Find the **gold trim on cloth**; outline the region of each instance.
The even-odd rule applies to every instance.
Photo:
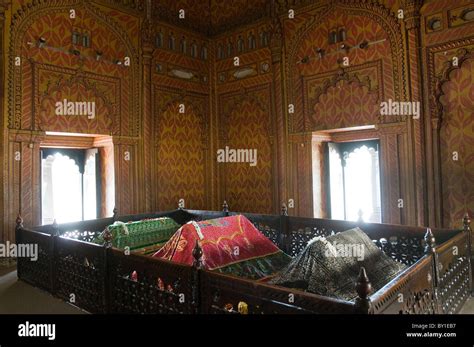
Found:
[[[210,244],[217,245],[220,241],[225,240],[232,240],[238,235],[243,235],[244,233],[242,228],[240,215],[238,215],[238,222],[239,230],[235,232],[230,236],[222,236],[218,238],[216,239],[218,240],[201,240],[200,242],[201,246],[203,246],[207,244]]]

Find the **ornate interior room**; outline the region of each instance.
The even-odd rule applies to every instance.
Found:
[[[8,258],[0,275],[0,313],[56,312],[75,313],[353,313],[473,313],[473,238],[469,216],[474,215],[474,4],[467,0],[0,0],[0,129],[0,180],[0,242],[38,245],[38,261]],[[364,246],[367,254],[380,256],[380,269],[366,262],[355,272],[344,267],[350,285],[336,283],[321,289],[316,275],[302,281],[300,271],[323,253],[315,236]],[[132,304],[127,296],[140,286],[148,286],[174,303],[166,306],[156,297],[146,297],[147,305]],[[221,254],[216,235],[229,238],[229,260]],[[21,290],[32,292],[28,309],[15,294]],[[257,295],[248,298],[249,287],[259,284]],[[401,303],[394,299],[401,291],[408,298]],[[233,230],[240,230],[244,239],[234,240]],[[153,242],[142,239],[153,228]],[[132,254],[121,259],[120,255],[131,247]],[[293,302],[277,305],[293,294]],[[452,256],[452,246],[463,250]],[[176,243],[183,257],[174,253]]]

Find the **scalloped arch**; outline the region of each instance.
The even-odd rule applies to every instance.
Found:
[[[82,85],[85,91],[90,91],[93,96],[101,100],[109,112],[105,112],[105,117],[111,129],[112,133],[117,129],[118,125],[114,122],[117,118],[115,112],[116,112],[116,108],[105,95],[92,85],[88,82],[87,78],[80,76],[75,76],[70,79],[63,80],[52,88],[48,90],[46,94],[41,99],[40,103],[38,99],[38,103],[37,108],[40,115],[43,110],[43,104],[49,100],[50,100],[52,95],[56,93],[60,93],[65,87],[70,88],[78,84]],[[43,130],[40,123],[41,116],[35,118],[37,128],[40,130]]]
[[[341,82],[348,83],[352,83],[356,84],[360,88],[366,87],[369,93],[377,93],[379,90],[373,89],[370,80],[361,80],[357,73],[344,73],[342,74],[338,74],[334,76],[328,78],[324,80],[323,85],[320,89],[318,93],[316,93],[316,97],[313,103],[311,104],[313,109],[319,102],[322,95],[327,94],[330,89],[337,86]]]
[[[355,0],[335,0],[334,2],[324,7],[304,23],[302,27],[298,29],[292,40],[288,50],[285,69],[290,85],[289,91],[290,95],[297,80],[297,75],[295,72],[296,61],[299,47],[306,36],[317,28],[324,22],[324,18],[332,11],[339,9],[343,10],[352,15],[357,15],[367,17],[372,19],[384,29],[388,36],[390,45],[393,64],[394,87],[395,97],[400,100],[406,98],[407,94],[405,79],[406,66],[403,57],[403,38],[399,21],[389,9],[379,3],[375,3],[363,2]],[[289,129],[292,129],[292,123],[288,120]]]
[[[450,63],[443,72],[441,78],[438,80],[436,94],[435,100],[436,99],[438,113],[438,117],[440,121],[440,127],[444,126],[443,125],[443,116],[445,108],[445,104],[443,102],[446,95],[444,89],[451,81],[452,74],[456,71],[461,70],[466,64],[466,62],[474,60],[474,52],[464,48],[458,50],[459,56],[459,61],[458,66],[454,66]]]
[[[87,0],[34,0],[26,5],[24,5],[13,14],[10,29],[10,33],[9,56],[13,57],[19,54],[25,33],[35,20],[46,13],[59,13],[69,9],[73,6],[77,6],[85,9],[89,14],[108,28],[126,48],[127,52],[132,59],[132,78],[136,81],[139,73],[139,68],[140,56],[130,40],[128,38],[128,34],[122,30],[120,26],[110,17],[104,14],[99,8],[95,6]],[[10,59],[8,69],[8,82],[9,98],[8,107],[9,111],[8,118],[8,126],[11,128],[20,129],[21,109],[19,99],[21,99],[21,74],[15,66],[12,59]],[[136,82],[131,85],[135,94],[138,94],[138,86]],[[133,106],[138,110],[139,106],[138,99]]]

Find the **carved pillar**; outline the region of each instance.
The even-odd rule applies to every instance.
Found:
[[[274,195],[276,199],[273,204],[276,211],[282,203],[287,202],[288,198],[287,193],[287,183],[286,185],[287,169],[286,161],[287,153],[287,128],[285,94],[284,69],[284,49],[282,29],[280,20],[275,16],[272,25],[271,51],[273,72],[273,95],[274,93],[273,111],[276,127],[276,172],[276,185],[277,191]]]
[[[313,204],[313,193],[312,178],[313,174],[312,169],[312,133],[299,133],[288,135],[289,147],[288,153],[290,166],[288,169],[288,173],[292,183],[291,190],[291,195],[288,196],[289,202],[289,215],[304,217],[313,217],[314,213]],[[294,207],[291,209],[291,202],[294,202]]]
[[[0,141],[1,146],[0,155],[0,163],[4,163],[6,145],[4,137],[4,123],[5,125],[4,118],[4,82],[5,77],[4,70],[4,60],[5,52],[4,41],[5,19],[5,13],[7,5],[1,0],[0,1],[0,86]],[[4,225],[6,220],[4,212],[4,181],[5,183],[3,165],[0,171],[0,191],[0,220],[3,222],[0,222],[0,242],[5,239],[4,232]]]
[[[117,136],[113,138],[114,149],[115,175],[115,207],[117,208],[121,215],[126,215],[138,213],[144,211],[140,211],[139,191],[140,187],[138,181],[139,173],[137,172],[140,161],[139,153],[140,155],[139,141],[135,138]]]
[[[224,199],[224,182],[222,174],[222,166],[217,165],[216,156],[216,152],[220,145],[220,136],[219,131],[222,126],[219,122],[219,110],[217,90],[216,45],[216,41],[209,40],[207,45],[208,49],[208,57],[207,62],[209,65],[209,125],[208,133],[209,137],[209,157],[211,158],[209,161],[209,168],[207,171],[206,176],[208,191],[207,203],[206,208],[214,210],[218,210],[219,203]]]
[[[443,206],[442,202],[443,196],[442,197],[441,179],[442,175],[441,168],[440,147],[439,149],[440,140],[439,131],[440,133],[441,123],[440,114],[437,114],[436,118],[431,118],[429,124],[426,125],[430,131],[427,135],[427,143],[431,143],[432,145],[430,149],[431,159],[430,165],[427,171],[431,178],[431,183],[428,190],[428,202],[431,206],[430,210],[429,219],[430,225],[434,225],[438,227],[442,227],[442,214]]]
[[[473,233],[471,227],[471,221],[470,217],[468,213],[466,213],[463,219],[463,229],[466,234],[467,234],[468,248],[469,269],[469,283],[472,297],[473,295],[474,297],[474,264]]]
[[[142,123],[143,127],[142,132],[143,136],[141,157],[143,162],[142,171],[144,180],[141,188],[142,190],[143,202],[141,202],[139,208],[144,212],[150,212],[156,208],[152,186],[152,177],[153,160],[154,156],[152,152],[153,150],[152,139],[153,125],[152,102],[153,98],[152,93],[152,63],[154,47],[153,42],[153,31],[151,26],[151,22],[147,20],[144,24],[142,34],[142,82],[143,86],[142,91]]]
[[[420,119],[408,119],[408,130],[412,140],[409,145],[412,171],[410,169],[411,175],[409,182],[409,191],[413,192],[410,200],[414,202],[407,207],[413,206],[414,211],[410,211],[406,214],[408,224],[412,224],[416,222],[419,225],[425,225],[427,220],[426,212],[428,207],[425,206],[426,184],[425,180],[426,174],[424,136],[424,116],[423,108],[420,106]],[[421,44],[420,21],[420,9],[423,4],[423,0],[403,0],[406,38],[407,79],[410,101],[420,102],[423,106],[423,99],[421,75],[422,75],[421,60],[422,59],[420,50]]]

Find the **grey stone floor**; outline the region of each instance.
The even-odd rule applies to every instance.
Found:
[[[474,314],[474,296],[467,300],[467,301],[464,305],[460,312],[462,314]]]
[[[59,299],[54,297],[48,293],[32,286],[22,281],[18,281],[16,272],[14,268],[4,269],[0,269],[0,314],[84,314],[85,312]],[[465,314],[474,314],[474,297],[471,297],[465,304],[460,313]]]
[[[17,279],[17,275],[14,268],[8,272],[4,268],[0,273],[0,314],[84,314],[85,312],[53,296],[46,292]]]

